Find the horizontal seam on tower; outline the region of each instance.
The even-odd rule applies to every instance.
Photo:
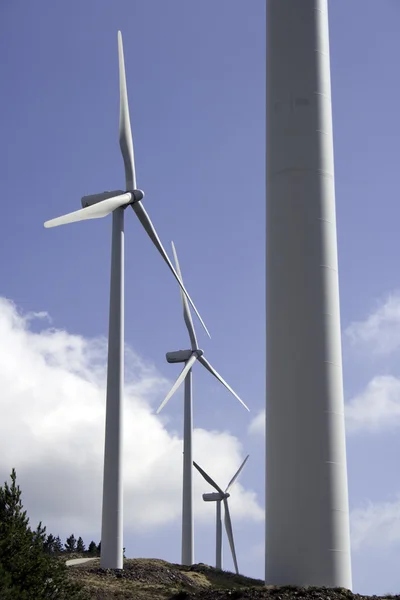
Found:
[[[310,173],[315,173],[329,178],[334,179],[334,175],[331,173],[318,169],[308,169],[290,168],[286,168],[288,169],[284,169],[276,171],[272,173],[271,177],[285,173],[296,172],[303,173],[301,172]]]

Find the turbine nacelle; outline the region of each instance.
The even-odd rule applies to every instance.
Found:
[[[94,194],[85,196],[81,198],[81,202],[82,208],[86,208],[93,205],[113,197],[117,197],[125,193],[123,190],[115,190],[111,191],[106,191],[102,193]],[[144,197],[144,192],[141,190],[135,190],[128,192],[133,196],[129,204],[133,204],[143,199]]]
[[[206,493],[202,495],[204,501],[208,502],[217,501],[221,501],[230,497],[230,493],[226,493],[222,494],[217,492],[212,492],[214,493]]]
[[[194,353],[199,357],[205,353],[200,349],[196,350],[182,350],[171,352],[166,353],[166,359],[168,363],[186,363]]]
[[[166,353],[166,359],[168,363],[185,363],[183,368],[179,376],[171,389],[159,407],[156,412],[158,414],[166,404],[183,382],[197,360],[227,389],[231,392],[244,407],[249,411],[249,409],[246,405],[236,393],[229,385],[219,374],[205,358],[203,350],[199,349],[197,340],[193,324],[189,306],[184,294],[180,293],[183,305],[183,311],[184,319],[189,335],[191,343],[191,350],[181,350],[174,352],[170,352]],[[176,272],[182,284],[182,276],[176,251],[174,243],[172,241],[172,248],[174,256],[176,268]]]

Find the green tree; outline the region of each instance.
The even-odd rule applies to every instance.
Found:
[[[69,581],[65,563],[47,553],[45,549],[45,544],[47,540],[46,529],[40,523],[33,532],[29,526],[29,520],[23,508],[20,489],[16,482],[16,474],[13,468],[11,475],[11,486],[6,481],[0,489],[0,596],[1,600],[75,600],[85,598],[85,594],[81,590],[80,586]]]
[[[45,551],[49,554],[53,554],[55,552],[54,543],[55,545],[55,540],[56,538],[51,534],[49,534],[46,539],[44,543],[44,547]]]
[[[101,556],[101,541],[100,541],[97,547],[97,555],[100,556]]]
[[[93,541],[91,541],[88,547],[88,554],[92,556],[96,556],[97,554],[97,546],[95,542]]]
[[[71,553],[76,551],[76,539],[73,533],[66,539],[65,548],[66,552]]]
[[[76,551],[79,553],[84,553],[85,551],[85,546],[82,537],[79,537],[77,543],[76,547]]]
[[[21,492],[16,483],[16,474],[13,468],[11,475],[11,486],[6,482],[0,489],[0,561],[4,570],[10,574],[14,585],[18,586],[19,573],[23,570],[23,564],[24,556],[30,552],[33,538],[29,525],[29,521],[23,508],[21,500]]]
[[[59,554],[63,552],[64,550],[62,542],[59,536],[57,536],[54,541],[53,547],[56,554]]]
[[[27,596],[26,592],[22,592],[22,590],[18,587],[13,584],[12,577],[4,568],[0,562],[0,600],[27,600]]]

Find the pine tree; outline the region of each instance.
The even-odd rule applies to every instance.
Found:
[[[76,551],[79,553],[84,553],[85,551],[85,546],[82,537],[79,537],[77,542]]]
[[[45,551],[49,554],[53,554],[55,552],[55,548],[54,546],[56,538],[51,534],[49,534],[46,539],[44,546]]]
[[[23,558],[25,554],[29,552],[32,540],[32,535],[29,526],[29,520],[26,515],[26,511],[23,510],[21,499],[21,492],[19,488],[16,484],[16,473],[14,468],[11,474],[11,488],[6,481],[4,487],[0,487],[0,562],[5,570],[14,578],[14,574],[20,572],[23,567]]]
[[[26,592],[21,590],[20,588],[13,584],[12,577],[4,568],[0,562],[0,600],[29,600]]]
[[[101,556],[101,541],[100,541],[97,547],[97,555],[100,556]]]
[[[62,542],[59,536],[57,536],[54,541],[53,547],[56,554],[60,554],[60,553],[64,552],[64,550]]]
[[[65,550],[69,553],[75,552],[76,550],[76,540],[74,534],[71,534],[66,540],[65,546]]]
[[[89,545],[88,550],[89,555],[94,556],[98,555],[97,554],[97,546],[95,542],[93,541],[91,541]]]
[[[20,487],[16,484],[16,474],[13,468],[11,475],[11,487],[6,481],[0,491],[0,598],[6,600],[72,600],[82,599],[88,596],[81,591],[79,584],[73,583],[68,579],[67,568],[64,562],[48,554],[45,549],[47,538],[45,527],[40,523],[33,532],[29,526],[29,520],[22,506]]]

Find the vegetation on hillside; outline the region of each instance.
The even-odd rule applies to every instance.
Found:
[[[343,589],[309,588],[299,588],[291,586],[264,586],[264,582],[216,569],[203,564],[184,566],[157,559],[124,559],[124,570],[100,568],[99,557],[101,545],[91,541],[86,549],[83,539],[72,534],[62,543],[60,538],[46,532],[46,528],[40,523],[32,530],[26,513],[23,509],[20,489],[16,482],[16,474],[13,468],[10,478],[11,484],[5,483],[0,489],[0,600],[227,600],[363,600],[368,598]],[[66,558],[86,557],[91,558],[90,562],[66,567]],[[393,600],[400,600],[400,596],[389,596]]]
[[[344,589],[310,588],[302,588],[294,586],[265,586],[263,581],[250,578],[221,570],[202,564],[184,566],[157,559],[129,559],[124,561],[124,571],[102,569],[95,562],[80,565],[70,569],[71,575],[85,586],[93,600],[109,600],[113,599],[126,600],[322,600],[378,600],[377,598],[358,595]],[[384,596],[393,600],[400,600],[400,596]]]
[[[40,522],[33,531],[29,525],[29,519],[23,508],[20,489],[16,482],[16,473],[13,468],[10,476],[11,484],[5,483],[0,489],[0,600],[83,600],[89,597],[83,590],[82,586],[68,576],[66,565],[46,550],[47,537],[45,528]]]

